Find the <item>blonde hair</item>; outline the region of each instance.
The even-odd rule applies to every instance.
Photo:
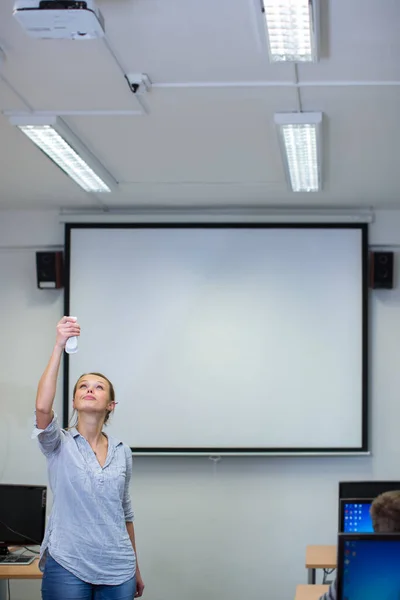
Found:
[[[79,381],[84,377],[91,375],[102,378],[108,383],[109,387],[109,402],[115,402],[115,392],[114,387],[110,380],[104,375],[98,372],[89,372],[81,375],[76,382],[73,389],[73,399],[75,395]],[[78,422],[78,417],[77,412],[74,408],[67,430],[76,427]],[[106,425],[110,417],[111,411],[107,410],[105,416],[104,420],[103,425]]]

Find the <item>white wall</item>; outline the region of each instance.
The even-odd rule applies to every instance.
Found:
[[[308,543],[335,543],[337,520],[337,482],[341,479],[374,478],[400,478],[400,450],[399,433],[400,413],[399,391],[400,288],[389,292],[374,292],[371,296],[371,387],[372,457],[343,458],[225,458],[216,465],[207,458],[137,458],[134,462],[132,492],[137,520],[136,524],[140,562],[147,587],[145,592],[147,600],[230,600],[291,599],[297,583],[306,582],[304,563],[305,548]],[[1,406],[0,431],[0,482],[46,483],[45,462],[30,435],[36,385],[52,347],[55,324],[62,313],[62,292],[36,290],[34,248],[63,243],[63,231],[55,213],[0,213],[0,308],[1,312],[0,379]],[[371,228],[371,244],[400,244],[400,213],[380,213]],[[40,582],[12,582],[12,600],[40,599]],[[61,394],[57,396],[56,409],[61,413]]]

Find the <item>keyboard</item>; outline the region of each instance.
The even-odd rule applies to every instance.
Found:
[[[24,556],[18,555],[11,554],[7,555],[0,555],[0,566],[7,565],[28,565],[32,563],[35,559],[35,556]]]

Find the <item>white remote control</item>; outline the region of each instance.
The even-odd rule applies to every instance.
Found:
[[[69,338],[68,339],[66,343],[65,350],[68,354],[72,354],[77,352],[78,350],[78,338],[77,336],[73,336]]]

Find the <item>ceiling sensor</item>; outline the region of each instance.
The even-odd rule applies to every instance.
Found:
[[[13,15],[20,24],[31,37],[42,39],[69,39],[73,40],[94,39],[105,37],[105,26],[104,19],[94,0],[81,1],[69,0],[15,0]]]

